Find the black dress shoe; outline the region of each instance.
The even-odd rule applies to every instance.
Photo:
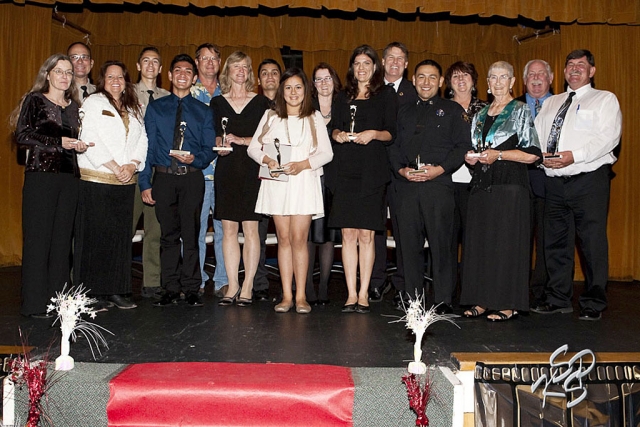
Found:
[[[121,309],[132,309],[137,307],[137,305],[126,298],[119,295],[111,295],[106,299],[118,308]]]
[[[162,296],[162,290],[164,290],[160,287],[143,287],[141,291],[141,296],[144,298],[151,298],[157,300],[159,300]]]
[[[568,314],[573,312],[573,308],[571,306],[567,307],[563,307],[548,303],[544,303],[536,307],[531,308],[531,311],[538,314],[557,314],[559,313],[564,314]]]
[[[369,302],[381,302],[383,299],[385,294],[391,290],[391,283],[385,281],[380,287],[376,288],[369,288]]]
[[[394,297],[393,300],[393,304],[395,309],[402,312],[405,312],[405,309],[408,308],[409,304],[409,299],[407,294],[403,291],[398,291]]]
[[[36,319],[49,319],[54,317],[54,314],[50,312],[45,312],[41,313],[37,313],[28,315],[28,317],[30,317]]]
[[[316,305],[321,306],[325,306],[330,304],[330,300],[328,299],[322,300],[324,299],[320,299],[316,301]]]
[[[601,312],[598,311],[594,309],[588,307],[580,310],[579,320],[591,321],[595,321],[600,320],[602,316]]]
[[[444,303],[445,302],[438,304],[435,309],[435,313],[439,315],[452,314],[453,314],[453,309],[451,305],[452,304]]]
[[[163,294],[160,300],[153,303],[153,306],[160,307],[175,305],[177,304],[180,295],[177,293],[168,291]]]
[[[185,299],[186,304],[192,307],[201,307],[204,305],[201,297],[198,292],[189,292],[191,293],[186,294]]]
[[[269,300],[269,294],[268,289],[263,289],[265,290],[254,290],[253,292],[253,296],[254,300],[264,302]]]

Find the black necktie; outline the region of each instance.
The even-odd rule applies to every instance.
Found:
[[[553,122],[547,144],[547,152],[551,154],[555,154],[559,140],[562,128],[566,114],[571,104],[573,96],[575,95],[575,92],[570,92],[568,97],[565,101],[561,106],[556,115]]]
[[[150,103],[155,100],[154,99],[153,94],[154,96],[154,91],[152,90],[147,90],[147,91],[149,95],[149,103]]]
[[[89,95],[88,90],[87,92],[87,87],[88,86],[84,85],[82,86],[81,87],[81,88],[83,92],[82,94],[83,98],[83,99],[88,97]]]
[[[173,141],[173,150],[181,150],[181,145],[180,147],[182,137],[180,129],[182,120],[182,99],[179,99],[178,102],[176,116],[175,121]],[[171,156],[171,170],[176,173],[178,169],[178,160]]]

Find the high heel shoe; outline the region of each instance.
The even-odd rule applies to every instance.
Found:
[[[218,303],[219,306],[228,306],[233,305],[234,301],[239,297],[241,290],[240,286],[237,291],[233,297],[223,297]]]

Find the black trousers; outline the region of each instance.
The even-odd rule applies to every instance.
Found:
[[[535,241],[535,252],[536,258],[534,268],[530,280],[530,299],[534,304],[544,299],[546,285],[548,281],[548,277],[544,252],[544,220],[545,198],[531,195],[531,208],[530,212],[531,218],[531,232],[532,246]]]
[[[606,295],[606,287],[608,279],[608,253],[607,222],[610,191],[611,169],[609,164],[595,171],[566,178],[556,177],[547,177],[545,183],[546,198],[544,220],[545,257],[549,280],[546,292],[547,302],[564,307],[571,306],[573,287],[574,258],[576,239],[584,258],[585,292],[580,296],[579,303],[581,308],[591,308],[598,311],[604,310],[607,304]]]
[[[458,251],[459,245],[463,248],[460,259],[464,260],[464,245],[467,220],[467,215],[469,196],[469,183],[454,182],[454,217],[452,238],[453,276],[454,288],[459,274],[460,276],[460,283],[462,283],[462,273],[463,269],[462,262],[458,266]]]
[[[201,283],[201,274],[199,264],[199,251],[198,242],[200,222],[200,216],[204,194],[204,177],[202,173],[192,172],[180,176],[155,172],[152,195],[156,202],[156,215],[161,227],[161,277],[167,291],[177,293],[181,291],[185,293],[197,292]]]
[[[451,303],[454,288],[453,267],[454,260],[452,248],[453,218],[454,208],[454,191],[452,183],[438,183],[434,182],[418,183],[407,183],[398,183],[398,221],[404,268],[405,290],[411,297],[415,297],[416,290],[419,294],[424,293],[424,242],[426,237],[428,242],[433,266],[433,275],[435,302]]]
[[[22,215],[23,247],[22,262],[22,299],[21,314],[28,315],[45,312],[50,301],[57,291],[61,291],[66,283],[70,284],[70,259],[72,238],[78,198],[79,179],[68,173],[26,172],[23,190]]]
[[[398,227],[397,212],[397,194],[396,183],[392,181],[387,187],[386,196],[386,202],[389,209],[389,216],[391,220],[392,232],[396,245],[395,254],[396,252],[396,272],[392,275],[391,280],[395,289],[400,291],[404,291],[404,272]],[[387,279],[387,230],[376,232],[374,237],[375,253],[375,258],[370,285],[370,289],[376,289],[384,285]]]

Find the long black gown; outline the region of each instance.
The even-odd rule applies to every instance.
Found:
[[[490,165],[475,163],[467,212],[467,227],[465,242],[463,280],[460,305],[476,305],[493,310],[529,310],[528,280],[530,268],[530,218],[528,173],[526,164],[508,161],[497,161]],[[533,146],[525,148],[517,147],[518,141],[517,133],[513,135],[494,149],[502,151],[516,149],[541,156],[539,148]],[[483,141],[496,118],[488,115],[483,131]]]

